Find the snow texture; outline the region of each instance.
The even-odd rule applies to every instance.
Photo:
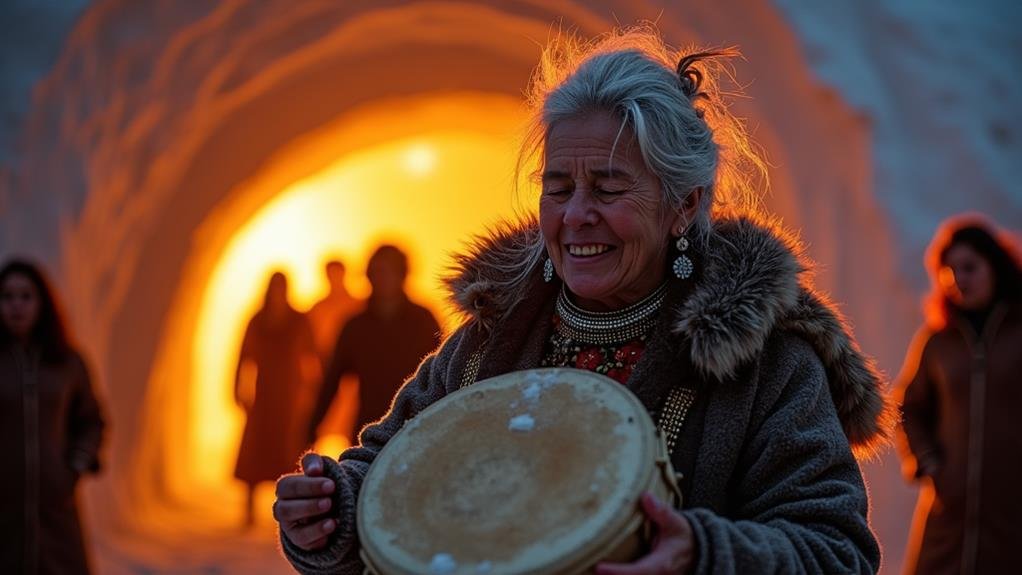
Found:
[[[535,419],[529,414],[522,414],[517,416],[512,417],[509,422],[508,427],[509,431],[522,432],[527,432],[533,430],[535,426]]]
[[[446,553],[438,553],[433,556],[430,565],[430,573],[433,575],[449,575],[457,570],[458,565],[452,556]]]

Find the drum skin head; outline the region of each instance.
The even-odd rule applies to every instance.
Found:
[[[358,530],[365,557],[380,574],[476,574],[573,573],[585,568],[607,547],[642,521],[637,509],[638,498],[651,481],[656,453],[654,424],[640,402],[621,383],[588,371],[558,368],[513,372],[476,383],[436,402],[409,422],[381,451],[364,481],[358,501]]]

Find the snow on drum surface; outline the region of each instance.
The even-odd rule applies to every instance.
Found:
[[[456,567],[451,573],[514,573],[555,571],[564,549],[600,548],[602,533],[623,531],[641,490],[650,481],[655,439],[653,423],[637,399],[613,380],[580,370],[547,369],[512,373],[479,382],[449,396],[423,411],[389,442],[369,471],[360,495],[358,529],[367,555],[383,573],[436,573],[449,557]]]

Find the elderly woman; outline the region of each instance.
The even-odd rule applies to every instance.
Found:
[[[557,42],[548,49],[533,86],[538,122],[530,150],[542,158],[539,221],[504,228],[458,259],[460,270],[449,282],[455,300],[470,318],[419,369],[398,394],[387,417],[362,431],[360,445],[344,452],[338,462],[311,453],[303,461],[304,473],[280,479],[275,507],[285,554],[304,573],[357,573],[361,568],[354,510],[360,485],[374,458],[405,421],[445,395],[475,381],[511,371],[542,366],[569,366],[606,374],[630,388],[673,440],[672,463],[684,476],[684,509],[676,510],[646,495],[641,506],[660,532],[651,551],[634,564],[600,564],[598,573],[866,573],[879,569],[879,549],[867,523],[867,496],[851,445],[868,449],[884,436],[885,405],[876,373],[857,349],[838,314],[807,285],[800,248],[774,227],[737,214],[751,185],[742,168],[762,166],[712,83],[718,52],[690,54],[678,59],[652,31],[636,30],[610,35],[597,43]]]
[[[1015,247],[983,220],[968,217],[949,220],[935,237],[928,252],[927,264],[934,286],[928,302],[928,320],[908,355],[899,385],[904,413],[902,449],[907,475],[923,482],[905,573],[957,573],[964,574],[997,572],[1014,562],[1014,552],[1022,542],[1022,498],[1018,497],[1015,483],[1022,474],[1022,433],[1015,410],[1022,402],[1022,386],[1018,385],[1022,364],[1022,262]]]

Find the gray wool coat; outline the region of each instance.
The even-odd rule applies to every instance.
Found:
[[[880,549],[868,526],[866,490],[853,451],[869,454],[887,441],[893,413],[873,364],[859,351],[838,311],[810,287],[802,248],[772,223],[745,218],[717,222],[705,250],[695,256],[697,274],[687,280],[671,280],[664,308],[642,358],[627,384],[656,419],[673,385],[694,389],[697,396],[671,457],[675,467],[685,475],[683,513],[693,527],[697,551],[694,573],[873,573],[879,569]],[[338,462],[326,458],[326,474],[337,482],[333,503],[339,526],[324,549],[302,551],[281,534],[282,549],[290,562],[302,574],[361,573],[355,506],[360,485],[376,455],[407,420],[464,384],[510,371],[538,367],[549,330],[559,281],[543,282],[540,264],[530,270],[517,300],[506,286],[523,249],[539,232],[533,221],[518,227],[506,226],[474,244],[448,282],[453,300],[469,318],[419,368],[395,397],[389,415],[361,431],[360,444],[342,453]]]

